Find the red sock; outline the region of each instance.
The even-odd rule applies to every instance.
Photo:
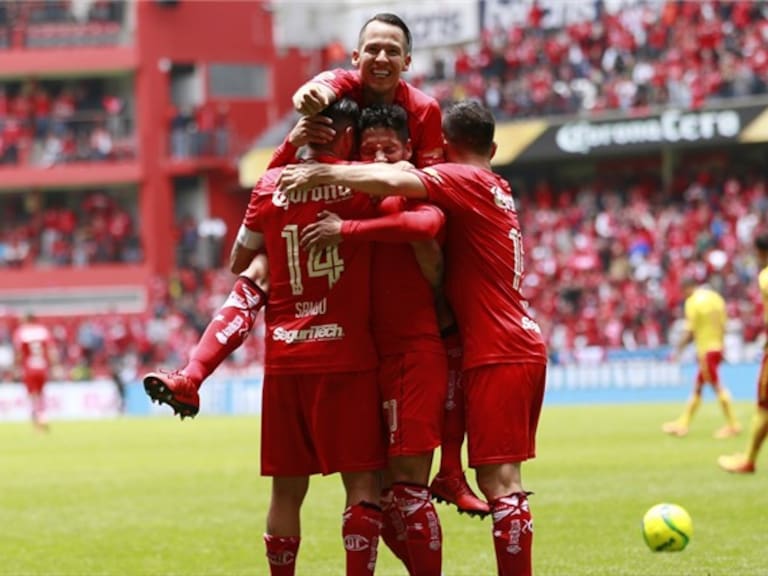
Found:
[[[448,357],[448,389],[444,411],[443,432],[441,446],[441,457],[439,475],[444,476],[457,475],[463,473],[461,461],[461,450],[465,435],[465,425],[464,392],[461,379],[461,365],[463,356],[458,334],[445,337],[443,341]]]
[[[265,534],[264,539],[266,547],[266,553],[269,564],[271,576],[294,576],[295,572],[296,559],[298,552],[300,541],[300,537],[282,537]]]
[[[493,537],[499,576],[532,576],[532,563],[533,523],[528,504],[527,493],[519,492],[497,499],[491,503],[491,508],[493,520]]]
[[[209,323],[195,348],[191,352],[189,361],[182,371],[200,385],[228,356],[244,342],[253,327],[257,313],[266,303],[267,295],[248,277],[240,276],[236,280],[226,301]]]
[[[364,502],[346,508],[343,515],[342,533],[346,554],[346,576],[368,576],[374,574],[377,556],[378,542],[382,526],[382,511],[378,506]]]
[[[387,489],[382,492],[381,503],[383,516],[382,517],[382,526],[381,537],[385,543],[395,555],[405,566],[409,573],[411,572],[409,564],[408,550],[406,544],[406,530],[398,509],[394,502],[394,498],[391,489]]]
[[[442,563],[442,532],[438,516],[430,497],[429,487],[416,484],[396,483],[392,486],[394,500],[406,529],[406,542],[408,554],[410,561],[410,573],[419,576],[440,576]]]

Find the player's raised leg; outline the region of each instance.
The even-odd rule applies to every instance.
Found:
[[[181,370],[167,371],[160,370],[146,374],[143,379],[145,390],[152,400],[170,405],[181,418],[195,416],[199,410],[199,396],[198,391],[204,380],[235,350],[244,342],[254,325],[259,310],[266,304],[267,296],[262,286],[267,274],[266,257],[260,256],[253,260],[248,269],[236,279],[232,289],[225,302],[211,320],[202,335],[196,347],[192,350],[188,363]]]

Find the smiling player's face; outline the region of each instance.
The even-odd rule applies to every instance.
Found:
[[[412,57],[406,53],[406,38],[402,30],[396,26],[378,21],[372,21],[366,27],[360,37],[358,49],[352,52],[352,63],[360,72],[363,87],[370,93],[380,96],[393,96],[402,72],[408,69]]]
[[[364,130],[362,134],[359,153],[360,159],[365,162],[375,162],[394,163],[403,160],[409,160],[411,155],[411,150],[410,143],[404,143],[399,139],[394,129],[382,127],[372,127]]]

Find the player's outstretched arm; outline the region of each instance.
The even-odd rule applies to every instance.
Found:
[[[444,215],[439,208],[428,204],[422,204],[412,209],[366,220],[343,220],[332,212],[324,211],[319,214],[320,220],[309,225],[302,230],[301,243],[304,248],[322,248],[326,246],[336,244],[345,239],[368,242],[380,242],[401,243],[430,241],[436,237],[445,221]]]
[[[411,198],[427,198],[427,190],[421,179],[411,165],[405,161],[394,164],[356,164],[346,165],[312,164],[290,165],[284,168],[277,182],[278,189],[286,193],[307,190],[321,185],[334,184],[348,187],[373,196],[382,196],[399,195]]]

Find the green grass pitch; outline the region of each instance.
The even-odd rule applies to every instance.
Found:
[[[68,423],[54,422],[49,435],[36,434],[28,424],[0,424],[0,575],[268,575],[261,539],[270,484],[258,474],[259,421],[255,418],[215,418],[203,414],[193,421],[180,422],[169,415],[163,418]],[[722,422],[715,402],[704,403],[687,439],[669,438],[660,432],[660,423],[677,415],[681,405],[658,405],[545,407],[539,435],[539,458],[524,468],[527,488],[535,492],[531,499],[536,528],[534,556],[536,576],[755,576],[768,574],[768,478],[768,458],[755,476],[731,476],[716,469],[717,455],[742,448],[745,438],[716,441],[710,435]],[[343,495],[338,477],[313,478],[303,517],[303,537],[297,571],[301,576],[342,575],[343,551],[339,534]],[[438,504],[445,534],[444,575],[490,575],[495,573],[489,522],[458,515],[452,508]],[[680,503],[693,515],[694,537],[682,553],[652,553],[645,547],[639,525],[646,508],[663,501]],[[407,574],[385,546],[380,547],[378,575],[401,576]],[[754,407],[741,403],[736,409],[746,425]]]

